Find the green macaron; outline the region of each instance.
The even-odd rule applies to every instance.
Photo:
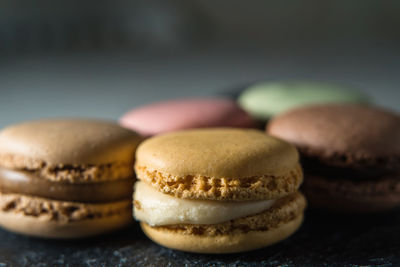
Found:
[[[267,120],[272,117],[293,108],[309,105],[323,103],[365,103],[369,102],[369,98],[363,93],[347,87],[334,84],[315,82],[292,81],[294,82],[260,82],[252,85],[244,90],[239,96],[238,101],[240,106],[254,117],[261,120]]]

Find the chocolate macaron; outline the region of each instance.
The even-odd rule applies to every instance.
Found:
[[[132,186],[134,182],[134,173],[132,167],[134,160],[134,153],[141,138],[135,133],[121,127],[114,123],[95,120],[77,119],[49,119],[22,123],[5,128],[0,133],[0,225],[7,230],[28,235],[46,238],[77,238],[104,233],[125,226],[131,222],[131,202]]]
[[[306,203],[304,197],[298,191],[303,176],[296,149],[288,143],[266,135],[260,131],[240,129],[217,128],[181,131],[157,136],[144,141],[138,148],[135,168],[139,181],[135,184],[134,203],[134,217],[141,222],[141,226],[146,235],[157,243],[170,248],[184,251],[200,253],[229,253],[246,251],[267,246],[287,238],[298,229],[303,219],[303,213]]]
[[[377,107],[358,105],[339,105],[321,105],[295,109],[279,116],[272,120],[267,128],[267,132],[272,135],[283,139],[295,145],[300,151],[305,174],[305,181],[303,187],[311,206],[319,208],[351,212],[371,212],[388,210],[400,205],[400,119],[399,115]]]

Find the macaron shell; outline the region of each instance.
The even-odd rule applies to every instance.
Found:
[[[173,231],[163,230],[153,228],[144,223],[141,224],[142,229],[147,236],[155,242],[166,247],[189,252],[214,254],[242,252],[256,249],[271,245],[285,239],[294,233],[300,226],[303,220],[303,215],[299,215],[293,220],[283,224],[276,228],[269,229],[265,231],[251,231],[247,233],[214,236],[188,235]]]
[[[5,194],[1,193],[0,226],[6,229],[17,233],[44,238],[53,238],[64,239],[85,237],[105,233],[115,230],[132,223],[131,200],[128,199],[115,202],[96,204],[58,201],[26,195],[10,194]]]
[[[394,165],[386,167],[396,168],[400,167],[400,116],[385,110],[377,107],[358,105],[316,105],[292,110],[273,119],[267,127],[267,133],[289,142],[297,146],[304,155],[317,156],[322,159],[325,158],[329,160],[330,164],[347,165],[351,165],[360,160],[365,165]]]
[[[241,107],[254,116],[261,119],[268,119],[271,117],[291,109],[312,104],[327,103],[364,103],[368,102],[368,97],[361,93],[345,87],[333,84],[313,82],[278,82],[274,83],[262,82],[253,85],[243,91],[238,100]]]
[[[137,134],[114,123],[89,119],[49,119],[27,122],[7,127],[0,132],[0,156],[16,156],[26,162],[37,160],[43,161],[46,164],[105,164],[117,162],[132,163],[133,159],[132,155],[141,139]]]
[[[301,193],[297,192],[276,201],[274,205],[260,213],[239,218],[216,224],[180,224],[165,226],[152,227],[145,223],[141,223],[142,228],[147,236],[157,243],[170,248],[186,251],[200,253],[231,253],[251,250],[270,245],[286,238],[298,229],[303,219],[303,213],[306,206],[306,201],[304,197]]]
[[[291,145],[285,142],[266,135],[262,131],[253,130],[220,128],[206,129],[188,130],[162,135],[148,139],[139,146],[136,155],[136,168],[143,166],[150,171],[157,171],[172,176],[184,177],[190,175],[199,175],[207,177],[242,178],[259,176],[274,175],[278,176],[286,173],[291,170],[295,169],[298,163],[298,154],[295,148]]]
[[[232,127],[255,127],[255,121],[232,100],[220,98],[222,99],[188,99],[176,100],[154,103],[150,105],[137,108],[127,113],[120,118],[120,122],[123,126],[134,130],[145,136],[150,136],[162,133],[192,128],[215,127],[227,126]]]
[[[132,215],[128,212],[121,214],[116,214],[111,216],[69,223],[60,223],[52,221],[43,221],[40,219],[33,217],[25,216],[21,214],[7,213],[0,211],[0,224],[3,228],[12,232],[40,238],[59,239],[69,239],[89,237],[114,231],[124,227],[132,223]]]

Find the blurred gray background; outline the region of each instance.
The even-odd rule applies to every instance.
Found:
[[[34,2],[26,0],[2,0],[0,4],[0,127],[20,121],[45,117],[93,117],[116,119],[126,111],[134,107],[155,101],[179,97],[225,95],[233,94],[238,86],[255,80],[306,80],[329,81],[352,86],[371,95],[377,104],[400,112],[400,1],[385,1],[375,0],[353,1],[349,0],[327,1],[310,0],[302,1],[268,1],[212,0],[107,1],[39,0]]]

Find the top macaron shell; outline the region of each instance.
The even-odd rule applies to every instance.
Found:
[[[319,157],[331,158],[330,164],[340,163],[341,160],[349,161],[354,160],[367,165],[370,160],[374,163],[381,165],[385,163],[392,166],[386,166],[391,168],[395,165],[400,167],[400,116],[396,114],[377,107],[358,105],[316,105],[292,110],[273,119],[267,127],[267,132],[272,135],[277,136],[297,146],[303,153],[308,154],[318,153]],[[343,155],[346,158],[337,160],[340,162],[335,162],[332,157]]]
[[[254,120],[231,99],[221,99],[185,99],[160,102],[155,103],[135,109],[127,113],[120,118],[120,123],[125,127],[132,129],[145,136],[150,136],[162,133],[192,128],[213,127],[255,127]]]
[[[137,134],[127,129],[120,127],[114,123],[97,120],[81,119],[45,119],[17,124],[3,129],[0,133],[0,156],[4,156],[9,155],[41,160],[49,164],[105,164],[115,162],[124,162],[128,163],[132,158],[132,154],[141,139]]]
[[[253,85],[243,91],[238,100],[241,107],[254,116],[260,119],[268,119],[271,117],[294,108],[312,104],[327,103],[364,103],[368,102],[368,97],[361,93],[345,87],[333,84],[314,82],[278,82],[274,83],[262,82]]]
[[[273,137],[268,136],[260,131],[251,129],[213,128],[214,129],[187,130],[161,135],[147,140],[138,147],[136,166],[147,166],[148,169],[155,170],[174,176],[183,177],[189,175],[199,175],[207,177],[240,178],[269,175],[279,175],[295,168],[298,163],[298,154],[296,149],[289,144]]]

